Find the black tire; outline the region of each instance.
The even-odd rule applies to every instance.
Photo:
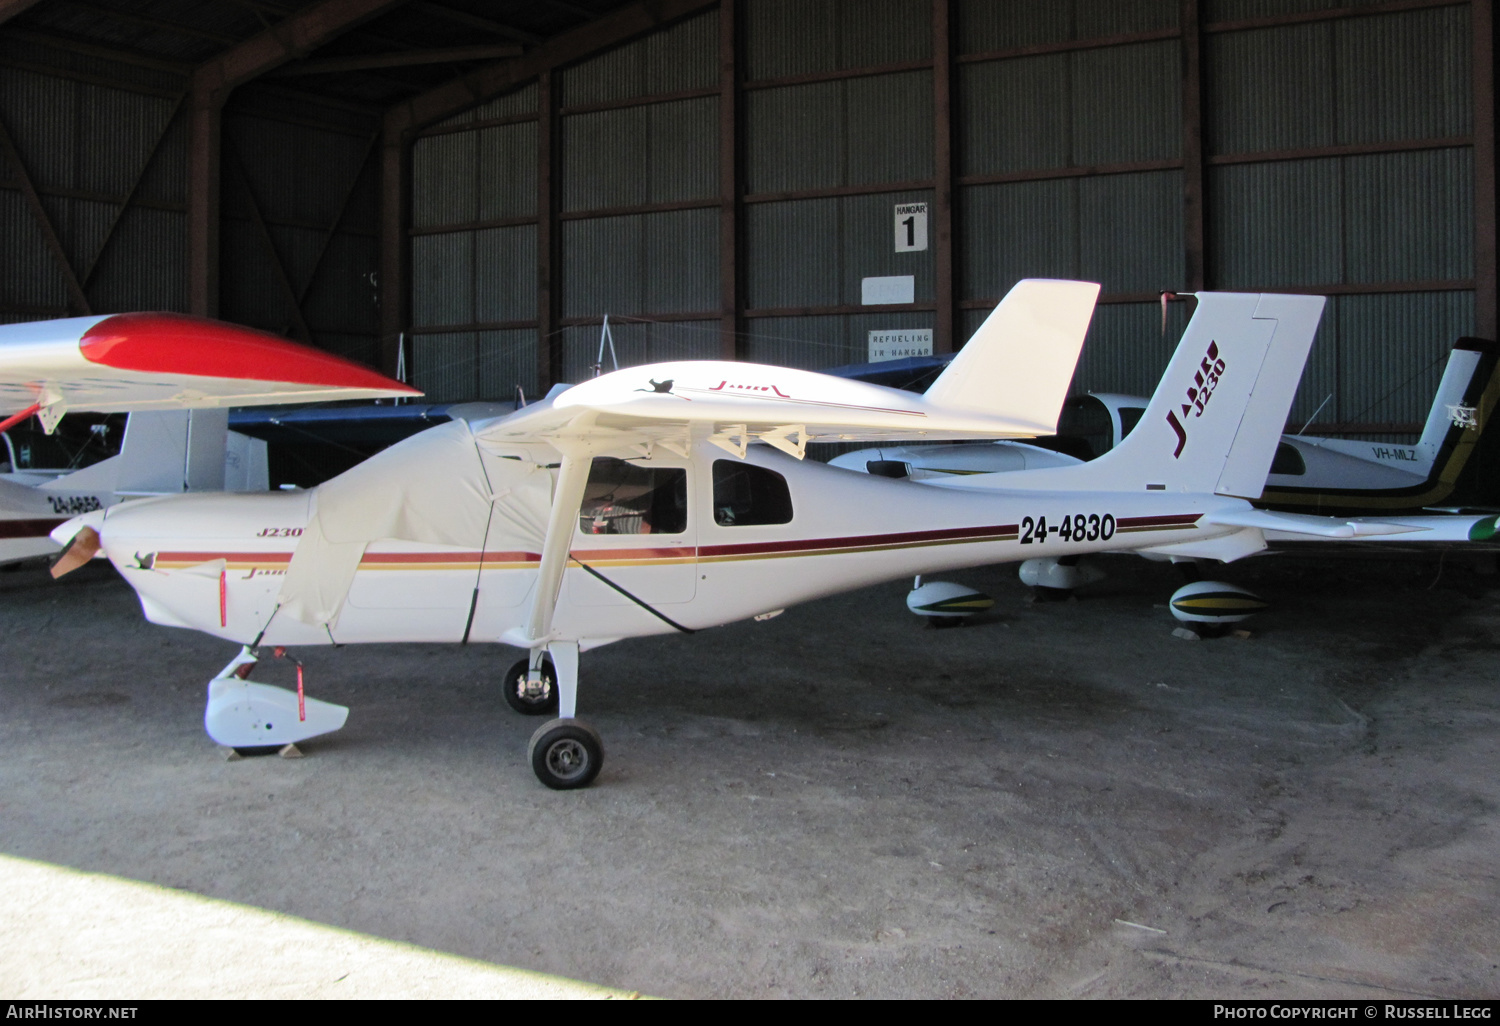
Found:
[[[544,659],[542,666],[542,677],[545,689],[544,694],[539,698],[528,697],[523,691],[529,666],[528,660],[523,659],[512,666],[507,672],[503,680],[504,697],[513,710],[526,715],[555,715],[559,707],[556,673],[550,660]]]
[[[528,758],[537,777],[544,785],[556,791],[587,787],[597,776],[602,766],[604,755],[602,739],[590,725],[575,719],[554,719],[544,724],[533,734],[528,747]]]

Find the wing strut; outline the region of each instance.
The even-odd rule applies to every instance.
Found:
[[[541,680],[544,653],[550,654],[557,676],[560,718],[571,718],[575,715],[577,686],[577,640],[556,639],[553,635],[552,622],[592,461],[594,446],[583,440],[557,440],[552,443],[563,453],[553,496],[526,634],[529,649],[528,680]]]
[[[552,621],[592,460],[592,450],[586,446],[572,447],[562,443],[563,455],[553,496],[526,635],[533,648],[539,648],[551,640]]]

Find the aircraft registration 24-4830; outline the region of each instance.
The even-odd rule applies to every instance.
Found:
[[[936,486],[861,474],[801,459],[809,441],[1036,437],[1053,431],[1098,296],[1095,284],[1037,280],[1018,283],[924,395],[809,372],[744,363],[682,362],[629,368],[599,377],[504,417],[430,428],[311,491],[261,495],[202,494],[131,501],[75,518],[54,534],[85,552],[102,551],[138,593],[149,620],[215,634],[246,647],[210,685],[206,724],[214,739],[232,746],[287,744],[342,726],[347,710],[246,679],[261,647],[376,642],[502,642],[527,653],[505,678],[506,698],[518,711],[556,715],[534,733],[527,756],[541,782],[558,790],[588,785],[603,764],[603,741],[577,714],[580,652],[622,639],[677,631],[691,633],[883,581],[956,568],[1109,550],[1232,560],[1263,550],[1268,528],[1334,537],[1415,532],[1426,526],[1259,512],[1245,499],[1260,495],[1324,305],[1320,296],[1205,293],[1139,426],[1112,452],[1087,464],[966,476]]]

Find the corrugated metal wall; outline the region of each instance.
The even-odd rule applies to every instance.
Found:
[[[533,84],[441,123],[442,133],[419,138],[412,154],[412,345],[413,381],[434,400],[514,399],[519,387],[532,397],[537,393],[535,320],[537,307],[537,131],[538,91]],[[441,331],[446,327],[463,327],[463,331]]]
[[[585,373],[594,361],[601,317],[678,318],[671,324],[613,324],[617,352],[623,362],[718,354],[718,329],[679,319],[684,314],[718,315],[718,116],[716,96],[657,98],[717,85],[717,12],[710,12],[563,70],[555,79],[559,109],[555,180],[561,221],[556,230],[563,330],[554,336],[566,377]],[[413,154],[412,310],[417,383],[435,398],[499,398],[538,392],[538,254],[537,245],[538,89],[532,85],[441,123],[440,132],[418,139]],[[635,209],[687,204],[688,209]],[[448,326],[464,326],[468,332],[441,332]]]
[[[0,64],[0,113],[78,280],[95,313],[140,309],[185,310],[186,119],[180,115],[177,97],[153,84],[116,88]],[[0,313],[10,322],[72,315],[66,278],[21,190],[20,179],[9,162],[0,157],[0,282]],[[131,207],[123,205],[144,170]]]
[[[0,112],[92,312],[187,309],[187,124],[183,77],[119,65],[101,66],[61,52],[17,54],[10,40],[0,39]],[[248,87],[235,93],[223,123],[220,317],[306,339],[326,349],[378,363],[376,290],[378,177],[370,152],[377,119]],[[11,322],[81,313],[9,162],[0,159],[0,259],[7,272],[0,281],[0,316]],[[118,86],[100,84],[106,73]]]
[[[1474,326],[1474,164],[1468,4],[1368,12],[1331,0],[1204,0],[1200,8],[1203,215],[1197,228],[1184,201],[1198,173],[1186,148],[1180,0],[951,0],[954,212],[953,294],[962,339],[1020,277],[1080,277],[1102,282],[1104,294],[1075,383],[1082,389],[1151,392],[1186,319],[1175,305],[1164,336],[1155,294],[1187,286],[1198,229],[1208,287],[1324,289],[1334,291],[1293,415],[1327,425],[1401,425],[1421,419],[1449,343]],[[743,358],[819,368],[864,359],[869,330],[935,327],[942,293],[936,250],[898,254],[892,244],[894,206],[919,201],[936,208],[931,0],[739,0],[739,301]],[[622,362],[720,353],[718,21],[712,12],[564,70],[553,80],[559,106],[556,184],[561,364],[569,377],[591,372],[602,314],[640,319],[614,328]],[[415,330],[470,329],[444,359],[462,362],[487,321],[536,325],[536,122],[495,124],[535,114],[538,93],[530,88],[453,118],[416,145],[413,248]],[[916,309],[862,307],[862,278],[912,274]],[[455,399],[480,375],[464,370],[442,380]],[[539,384],[517,358],[517,383]]]
[[[1299,421],[1321,408],[1314,425],[1415,424],[1423,420],[1452,340],[1474,330],[1474,298],[1468,283],[1474,276],[1474,152],[1466,137],[1473,130],[1468,6],[1454,6],[1208,34],[1204,48],[1209,212],[1209,263],[1216,288],[1357,288],[1374,294],[1337,296],[1331,301],[1296,402],[1292,420]],[[1290,13],[1316,8],[1314,4],[1214,0],[1207,5],[1209,22]],[[1388,148],[1388,152],[1321,155],[1330,147]]]
[[[300,102],[294,113],[278,98],[252,93],[238,93],[223,119],[222,140],[220,317],[312,343],[361,361],[379,363],[377,284],[379,261],[378,214],[378,162],[373,158],[377,126],[373,119]]]

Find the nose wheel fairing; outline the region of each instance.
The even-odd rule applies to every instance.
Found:
[[[246,647],[209,683],[204,722],[206,731],[215,742],[230,748],[283,746],[342,729],[350,712],[346,707],[307,697],[291,690],[246,680],[241,676],[257,663],[257,658]]]

